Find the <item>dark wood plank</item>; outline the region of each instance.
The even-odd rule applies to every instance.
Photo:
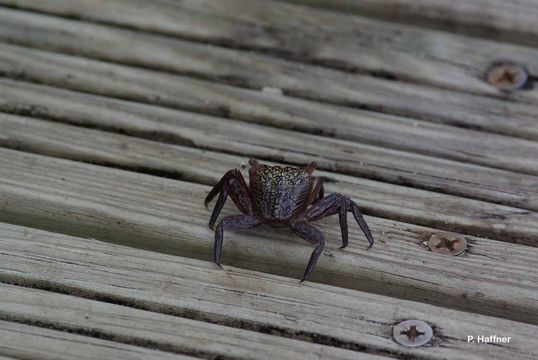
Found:
[[[285,0],[288,2],[340,11],[347,14],[351,13],[363,16],[367,15],[386,20],[421,26],[452,32],[527,45],[536,47],[538,43],[538,25],[536,21],[538,17],[538,3],[534,0],[519,0],[515,1],[495,0],[362,0]]]

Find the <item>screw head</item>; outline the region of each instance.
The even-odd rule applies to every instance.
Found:
[[[526,83],[528,79],[528,73],[523,66],[513,63],[497,63],[490,68],[486,76],[488,82],[502,91],[513,91],[522,88]]]
[[[465,238],[457,234],[445,232],[433,234],[430,238],[427,243],[428,248],[433,252],[446,255],[456,256],[462,254],[467,248],[467,242]]]
[[[431,340],[433,336],[433,331],[430,325],[423,321],[419,320],[406,320],[401,322],[393,327],[393,337],[395,341],[401,345],[408,347],[414,347],[423,346]]]

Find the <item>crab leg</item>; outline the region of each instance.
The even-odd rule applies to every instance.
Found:
[[[220,192],[218,197],[217,202],[213,210],[209,223],[209,227],[214,230],[214,225],[227,199],[228,195],[227,190],[225,185]]]
[[[301,282],[303,282],[310,274],[314,269],[316,263],[323,250],[325,243],[322,233],[318,230],[312,226],[304,223],[298,223],[292,226],[292,231],[303,239],[312,244],[316,245],[312,253],[308,264],[302,279]]]
[[[215,233],[214,254],[214,262],[220,266],[220,261],[222,249],[223,239],[223,229],[247,229],[259,226],[261,223],[260,221],[252,216],[248,215],[231,215],[221,220],[217,226]]]
[[[368,226],[364,219],[362,214],[355,202],[348,197],[337,193],[335,193],[323,198],[314,204],[312,206],[306,213],[306,219],[309,221],[315,221],[325,217],[339,213],[339,217],[343,244],[342,249],[348,245],[347,211],[352,212],[353,216],[368,240],[370,244],[369,247],[373,246],[374,239]]]
[[[241,211],[246,214],[252,214],[252,206],[250,200],[248,187],[240,171],[236,169],[232,169],[226,173],[208,194],[204,202],[206,208],[208,204],[217,194],[220,194],[210,219],[209,226],[212,229],[229,195],[239,209]]]

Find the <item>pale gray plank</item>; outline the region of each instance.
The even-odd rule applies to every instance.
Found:
[[[533,75],[538,74],[538,50],[530,47],[519,46],[448,34],[355,16],[267,0],[184,0],[180,2],[155,1],[149,6],[142,0],[114,0],[95,6],[91,0],[67,0],[51,2],[38,2],[30,0],[1,0],[2,4],[125,26],[151,32],[155,31],[182,38],[268,51],[305,62],[318,63],[375,74],[467,92],[517,99],[537,103],[538,91],[532,88],[506,95],[484,81],[484,74],[493,62],[500,60],[518,62],[527,67]],[[246,62],[241,71],[229,75],[235,79],[244,79],[249,68],[257,72],[267,67],[261,58],[242,53]],[[201,65],[211,60],[200,56],[192,68],[201,69]],[[414,87],[406,83],[407,93],[402,89],[402,94],[408,95]],[[231,64],[239,59],[227,63],[226,72],[230,71]],[[168,58],[167,66],[172,66],[173,60]],[[94,48],[95,54],[104,52],[100,49]],[[93,38],[85,37],[85,41],[93,42]],[[69,49],[75,52],[80,45]],[[278,78],[277,71],[270,78]],[[115,42],[114,48],[122,45]],[[367,80],[360,85],[367,86]],[[336,87],[330,83],[324,86]],[[156,47],[160,41],[154,40]]]
[[[452,358],[469,359],[489,358],[498,359],[514,358],[531,360],[538,352],[535,342],[538,327],[531,325],[473,314],[323,285],[309,283],[299,284],[296,280],[229,267],[224,271],[210,263],[186,258],[161,254],[4,224],[0,224],[0,276],[5,280],[92,297],[105,298],[116,302],[130,304],[156,311],[184,315],[252,329],[265,329],[284,336],[361,349],[365,347],[372,353],[409,359],[419,358],[440,359]],[[124,308],[55,294],[42,294],[42,300],[57,299],[52,303],[40,300],[41,293],[20,289],[17,293],[2,293],[0,305],[1,310],[41,320],[101,328],[120,333],[149,332],[155,328],[168,329],[162,336],[162,341],[179,342],[171,334],[173,324],[189,324],[206,331],[217,326],[163,316]],[[436,336],[433,347],[410,349],[398,345],[391,339],[390,332],[393,324],[408,318],[422,319],[435,326]],[[495,346],[467,343],[467,334],[488,334],[493,333],[512,337],[512,343]],[[331,351],[324,347],[306,343],[299,345],[323,348],[319,354],[322,358],[330,358]],[[131,323],[131,316],[136,313],[139,320],[138,324]],[[241,334],[245,332],[230,328],[230,333]],[[22,305],[10,307],[10,299]],[[266,337],[250,335],[254,340]],[[282,343],[296,343],[283,338]],[[45,306],[48,311],[39,313]]]
[[[119,243],[174,254],[208,260],[212,258],[214,233],[207,227],[210,211],[204,207],[203,200],[209,188],[200,185],[58,159],[0,149],[0,196],[3,200],[0,209],[0,220]],[[471,245],[469,254],[456,258],[435,254],[423,249],[419,243],[440,231],[366,216],[375,237],[379,242],[370,250],[366,252],[366,240],[356,225],[350,225],[350,246],[343,250],[336,249],[340,246],[340,231],[337,217],[316,224],[327,237],[327,247],[312,277],[313,281],[513,319],[528,322],[538,322],[536,307],[536,292],[537,274],[527,271],[534,266],[538,249],[466,236]],[[261,227],[251,231],[227,232],[224,241],[223,263],[266,272],[298,278],[303,272],[312,248],[285,229]],[[230,202],[223,215],[238,212]],[[355,186],[349,185],[342,191],[346,193]],[[512,220],[503,221],[508,227]]]
[[[538,111],[535,105],[504,101],[488,97],[472,95],[402,82],[386,80],[291,62],[260,54],[165,38],[153,39],[151,35],[136,33],[126,37],[121,35],[130,32],[119,29],[120,35],[107,34],[100,39],[100,31],[89,30],[80,38],[75,37],[84,30],[77,22],[71,22],[67,37],[61,28],[51,33],[47,27],[34,30],[31,36],[23,34],[28,25],[10,32],[22,42],[33,41],[34,45],[139,66],[129,67],[0,43],[0,75],[95,93],[176,107],[203,109],[208,112],[217,111],[226,114],[234,114],[226,105],[219,104],[219,100],[234,93],[234,88],[218,86],[214,83],[171,74],[191,75],[259,90],[275,86],[288,95],[354,107],[365,108],[398,115],[532,139],[538,139],[538,127],[534,121]],[[139,67],[146,67],[167,72],[143,70]],[[197,85],[200,89],[195,92],[192,88]],[[220,95],[211,95],[219,90]],[[141,87],[143,92],[136,91]]]
[[[56,360],[89,359],[87,360],[101,359],[105,360],[112,359],[136,360],[159,359],[193,360],[196,358],[177,354],[173,354],[114,342],[37,327],[0,320],[0,354],[22,359]]]
[[[0,318],[26,324],[38,324],[42,327],[53,327],[58,330],[80,333],[90,333],[97,337],[128,344],[164,349],[168,352],[196,355],[196,357],[214,359],[222,358],[263,360],[278,359],[309,359],[313,360],[348,359],[380,360],[394,358],[389,356],[378,356],[326,346],[224,326],[167,315],[71,296],[16,286],[0,284]],[[38,274],[27,274],[28,279]],[[108,293],[112,297],[118,293]],[[155,296],[162,295],[156,291]],[[118,270],[111,267],[110,271]]]
[[[386,149],[379,147],[339,141],[322,137],[240,123],[226,119],[203,116],[191,113],[78,93],[13,81],[0,79],[0,110],[43,117],[84,126],[104,128],[142,137],[220,151],[237,153],[246,157],[256,156],[268,159],[298,163],[317,161],[320,168],[410,186],[534,210],[538,210],[538,181],[536,177],[489,168]],[[328,124],[323,110],[310,103],[301,104],[297,107],[286,99],[259,96],[243,92],[228,96],[215,104],[215,110],[222,104],[238,117],[245,120],[252,119],[266,124],[286,127],[290,125],[316,132],[323,126],[330,132],[346,131],[350,134],[359,134],[368,123],[373,124],[383,121],[376,117],[369,122],[372,113],[352,113],[349,121],[336,110],[327,114],[339,119],[337,124]],[[395,143],[408,139],[419,140],[408,133],[421,132],[425,124],[418,124],[394,139]],[[388,138],[396,125],[392,124],[390,128],[385,129],[379,128],[380,137]],[[207,95],[213,99],[223,93],[216,91]],[[526,155],[522,157],[531,163],[536,159]],[[435,146],[436,137],[432,137],[427,143]],[[243,131],[249,133],[248,140],[242,135]],[[315,111],[319,111],[323,116],[316,117]],[[206,135],[217,133],[218,137]],[[345,123],[349,124],[338,130]]]
[[[223,155],[196,149],[189,149],[123,136],[0,113],[0,126],[4,131],[0,138],[0,146],[32,152],[153,173],[214,185],[227,170],[246,164],[247,158]],[[472,235],[479,234],[507,241],[537,246],[538,230],[535,225],[538,221],[538,213],[516,208],[400,186],[319,171],[318,175],[328,178],[332,183],[327,185],[328,191],[341,192],[352,197],[369,213],[382,217],[450,230],[455,230]],[[284,135],[257,128],[242,127],[229,130],[233,137],[227,143],[238,142],[233,147],[243,147],[247,153],[254,154],[263,142],[258,140],[259,133],[263,132],[270,151],[277,143],[274,139]],[[226,138],[223,131],[215,131],[219,135],[207,136],[211,123],[197,122],[195,130],[210,142],[221,141]],[[291,135],[289,143],[298,142]],[[302,163],[307,163],[309,159],[305,157]],[[102,120],[109,121],[109,117]]]

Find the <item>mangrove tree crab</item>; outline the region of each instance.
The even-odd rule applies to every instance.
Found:
[[[227,216],[220,221],[215,232],[214,255],[214,262],[220,266],[224,229],[248,229],[264,224],[275,226],[287,226],[296,234],[311,244],[315,246],[301,282],[305,280],[313,270],[316,262],[323,250],[325,243],[322,233],[308,223],[332,215],[339,214],[343,248],[348,245],[347,211],[351,212],[368,240],[371,248],[374,242],[372,235],[357,205],[349,197],[336,193],[324,197],[323,178],[311,176],[316,167],[314,162],[302,167],[284,166],[272,166],[260,163],[253,159],[249,159],[249,187],[238,169],[229,170],[211,190],[204,201],[206,206],[218,193],[219,196],[209,222],[209,227],[213,229],[218,216],[222,209],[229,194],[237,208],[244,214]]]

